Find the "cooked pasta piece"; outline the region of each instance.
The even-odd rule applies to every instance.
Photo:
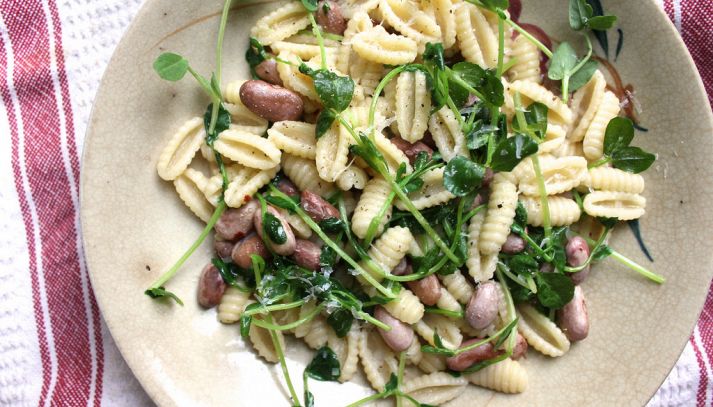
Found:
[[[390,34],[381,26],[378,25],[370,29],[355,35],[352,40],[352,47],[357,54],[367,60],[383,64],[396,65],[408,63],[414,61],[417,55],[417,43],[413,40],[404,36],[394,34]]]
[[[441,37],[441,30],[435,18],[420,10],[417,3],[410,0],[380,0],[379,5],[379,10],[384,20],[392,27],[400,33],[418,43],[420,52],[424,49],[425,44],[429,42],[434,43],[439,42]]]
[[[586,195],[583,203],[584,211],[589,215],[593,217],[599,217],[616,218],[623,221],[628,220],[637,219],[645,214],[646,199],[641,195],[623,192],[599,191],[595,191]]]
[[[423,353],[420,362],[417,364],[420,369],[426,373],[432,373],[442,371],[446,369],[445,356],[432,353]]]
[[[606,91],[598,108],[596,113],[592,119],[591,123],[584,134],[583,145],[584,156],[591,161],[601,158],[603,154],[604,138],[606,130],[610,120],[617,116],[620,110],[619,100],[615,94],[609,91]]]
[[[522,35],[518,35],[513,44],[511,57],[515,59],[515,63],[508,72],[511,81],[522,80],[537,83],[542,83],[542,77],[540,67],[540,52],[535,44]]]
[[[341,373],[338,379],[341,383],[350,380],[356,372],[359,358],[358,355],[359,351],[358,348],[360,337],[360,329],[353,327],[344,338],[339,338],[333,330],[328,330],[327,345],[335,353],[340,364]]]
[[[402,387],[402,391],[422,403],[433,405],[440,405],[449,401],[459,396],[464,392],[468,382],[464,377],[455,377],[445,372],[435,372],[430,374],[425,375],[406,381]]]
[[[474,291],[473,286],[458,269],[454,273],[444,276],[439,276],[446,290],[461,304],[467,304]]]
[[[376,267],[374,267],[370,264],[362,261],[360,264],[364,270],[370,274],[376,281],[382,281],[385,277],[383,273],[390,273],[399,263],[404,257],[408,251],[413,241],[413,236],[408,228],[399,226],[395,226],[388,229],[372,244],[367,253],[374,263]],[[361,282],[366,283],[366,281],[359,277]]]
[[[468,156],[468,151],[466,141],[461,128],[453,112],[445,106],[432,115],[429,121],[429,129],[433,139],[444,160],[448,162],[457,155]]]
[[[540,144],[538,149],[538,153],[551,153],[559,149],[566,140],[566,132],[565,128],[559,125],[552,123],[548,123],[547,129],[545,135],[545,140]]]
[[[290,2],[278,8],[274,11],[258,20],[252,29],[251,36],[256,37],[263,45],[270,45],[275,42],[282,40],[291,36],[299,31],[308,27],[310,23],[307,10],[298,2]]]
[[[213,206],[204,195],[203,190],[207,184],[208,180],[202,173],[193,169],[189,168],[173,181],[175,189],[181,199],[191,211],[203,221],[207,223],[211,217],[214,210]]]
[[[414,365],[418,365],[421,361],[423,354],[421,350],[421,344],[417,337],[414,337],[413,341],[409,347],[406,351],[406,355],[407,362]]]
[[[259,170],[247,168],[241,170],[229,184],[225,193],[225,202],[230,207],[238,208],[247,201],[261,188],[269,183],[275,176],[280,169],[280,165],[268,170]]]
[[[499,253],[500,249],[507,237],[514,219],[518,196],[514,181],[514,177],[509,173],[500,172],[495,175],[490,185],[491,191],[488,208],[478,241],[478,247],[481,253],[485,255]]]
[[[486,11],[472,4],[465,2],[460,2],[456,9],[456,26],[458,43],[462,54],[466,61],[489,68],[493,68],[497,65],[498,53],[498,33],[493,31],[485,15]]]
[[[466,376],[471,383],[494,390],[506,393],[522,393],[527,388],[528,382],[528,376],[526,370],[516,361],[508,358],[502,361],[484,368],[479,371],[470,374]]]
[[[441,31],[441,41],[445,49],[448,49],[454,46],[456,42],[456,29],[457,31],[455,8],[456,8],[457,0],[432,0],[431,3],[436,20]],[[422,2],[423,5],[426,2]]]
[[[605,92],[606,82],[601,72],[597,70],[587,84],[575,92],[572,99],[572,109],[577,126],[572,128],[567,137],[570,141],[575,142],[582,141],[598,109],[602,102]]]
[[[234,130],[239,130],[261,136],[266,132],[269,123],[264,119],[251,112],[248,108],[241,103],[232,104],[230,103],[224,103],[225,109],[230,113],[232,122],[228,128]]]
[[[572,199],[560,196],[550,196],[547,198],[549,210],[551,226],[565,226],[570,225],[578,221],[581,215],[579,205]],[[521,196],[520,201],[527,211],[527,224],[534,226],[543,226],[543,212],[540,197]]]
[[[359,355],[365,375],[372,387],[377,391],[383,391],[385,385],[388,381],[392,373],[398,372],[398,361],[396,356],[384,342],[379,334],[370,329],[362,329],[360,334],[358,350],[359,350]]]
[[[517,305],[517,313],[519,318],[518,325],[518,330],[527,341],[534,349],[547,356],[554,357],[560,357],[570,349],[570,342],[562,331],[549,319],[532,306],[525,303]]]
[[[356,59],[360,59],[351,48],[351,41],[354,35],[372,28],[373,24],[371,19],[366,11],[358,11],[349,20],[343,35],[343,39],[337,54],[337,69],[344,74],[350,74],[355,82],[359,81],[359,76],[350,73],[351,66],[355,64]],[[378,0],[370,0],[373,1],[378,6]]]
[[[398,77],[396,87],[396,121],[398,124],[399,133],[404,140],[414,143],[422,138],[427,130],[431,107],[431,96],[427,86],[426,75],[420,71],[402,72]]]
[[[437,308],[455,312],[459,312],[463,311],[463,310],[457,299],[446,289],[441,289],[441,295],[437,302]]]
[[[350,165],[337,177],[336,183],[337,187],[343,191],[347,191],[354,189],[363,190],[368,182],[368,175],[364,170],[354,165]]]
[[[313,319],[311,319],[300,325],[295,328],[294,332],[295,338],[302,338],[309,334],[313,330],[311,329],[312,325]],[[300,307],[299,314],[299,319],[301,319],[313,312],[316,307],[316,301],[312,300],[305,303]]]
[[[411,291],[404,287],[403,286],[398,294],[397,298],[383,305],[384,308],[393,316],[403,322],[409,324],[414,324],[420,321],[424,316],[424,307],[418,298]]]
[[[445,188],[443,184],[443,179],[445,167],[441,167],[425,172],[422,177],[423,185],[418,191],[410,193],[409,197],[416,209],[420,210],[442,204],[456,197],[452,193]],[[398,200],[395,205],[402,210],[406,210],[406,207],[402,201]]]
[[[381,210],[385,203],[391,191],[391,188],[387,181],[380,177],[369,180],[361,195],[351,220],[352,226],[352,230],[356,236],[363,239],[366,235],[367,231],[372,220]],[[390,219],[392,210],[390,204],[377,228],[376,235],[380,235],[386,224]]]
[[[282,159],[282,163],[283,171],[292,182],[297,186],[300,191],[308,190],[324,197],[333,194],[336,190],[332,183],[322,180],[319,176],[314,161],[308,160],[288,154],[283,154]]]
[[[533,102],[540,102],[548,107],[548,120],[560,122],[565,125],[570,125],[573,119],[573,115],[567,104],[563,103],[561,99],[543,86],[530,81],[517,80],[508,84],[506,90],[512,97],[517,91],[521,96],[523,106],[528,106]]]
[[[307,123],[294,121],[281,121],[274,123],[272,127],[267,131],[269,140],[278,148],[283,151],[292,155],[313,160],[315,159],[315,148],[316,144],[315,131],[315,125]]]
[[[589,170],[589,181],[588,186],[596,190],[623,192],[635,194],[643,193],[645,185],[644,178],[640,175],[627,172],[617,169],[609,167],[596,167]]]
[[[319,103],[320,100],[316,92],[312,78],[304,74],[299,71],[299,66],[302,61],[299,57],[288,51],[283,51],[278,54],[278,58],[293,63],[289,65],[282,63],[277,63],[277,69],[284,86],[285,87],[294,91],[307,98],[312,102]],[[313,68],[318,69],[319,67],[307,60],[306,64]]]
[[[163,179],[167,181],[172,181],[179,177],[188,167],[196,153],[200,148],[205,138],[205,131],[203,128],[203,119],[196,117],[187,121],[179,128],[166,145],[160,154],[157,165],[158,174]]]
[[[463,341],[463,337],[459,328],[453,320],[446,316],[435,314],[425,314],[422,319],[416,322],[413,327],[420,337],[433,346],[436,346],[434,339],[434,334],[437,333],[440,337],[444,347],[453,350],[458,349]]]
[[[280,361],[271,336],[271,331],[251,323],[249,330],[249,338],[254,348],[260,356],[268,362],[275,363]],[[281,331],[275,331],[279,343],[281,348],[285,350],[284,338]]]
[[[285,218],[293,231],[296,237],[303,239],[309,239],[312,235],[312,231],[308,224],[298,215],[294,213],[290,213],[288,210],[281,208],[277,208],[278,212]]]
[[[316,151],[315,163],[319,174],[322,179],[332,183],[346,170],[349,157],[349,147],[352,143],[353,139],[349,133],[345,131],[340,131],[340,127],[339,123],[335,121],[331,127],[316,142]]]
[[[568,191],[578,186],[588,178],[587,161],[581,157],[572,156],[540,160],[541,174],[544,181],[545,190],[548,195],[554,195]],[[539,196],[539,183],[534,171],[526,174],[519,180],[519,189],[521,193],[531,196]]]
[[[552,152],[554,156],[559,157],[575,156],[584,157],[583,147],[582,142],[573,142],[566,140],[556,149]]]
[[[371,61],[361,57],[359,55],[355,55],[350,58],[349,73],[354,79],[356,87],[357,86],[362,90],[365,95],[373,95],[375,89],[378,85],[385,72],[384,66],[380,63]]]
[[[401,164],[406,164],[406,173],[411,173],[412,168],[405,153],[401,150],[380,132],[375,132],[373,141],[378,150],[380,151],[384,158],[391,173],[395,174]]]
[[[326,345],[330,333],[333,333],[333,329],[328,324],[325,317],[318,315],[312,321],[309,332],[302,338],[309,347],[316,350]]]
[[[279,165],[281,156],[280,150],[269,140],[251,133],[229,129],[222,132],[218,137],[214,144],[214,148],[223,155],[247,167],[266,170],[273,168]]]
[[[366,13],[371,12],[377,8],[380,0],[345,0],[340,3],[342,14],[345,18],[352,20],[360,13]]]
[[[247,305],[248,305],[254,302],[254,300],[250,299],[250,293],[242,291],[236,287],[228,286],[225,291],[221,299],[217,309],[217,315],[219,322],[226,324],[232,324],[238,322]]]
[[[471,218],[468,228],[468,259],[465,261],[470,275],[474,280],[476,282],[483,281],[489,279],[482,269],[482,261],[478,244],[486,212],[485,210],[481,210]]]

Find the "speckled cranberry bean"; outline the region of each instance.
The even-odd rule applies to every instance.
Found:
[[[341,35],[344,33],[347,24],[337,3],[330,1],[323,1],[325,0],[319,2],[317,6],[316,19],[317,23],[324,28],[324,30],[330,33]]]
[[[449,369],[456,371],[461,371],[465,370],[474,364],[482,361],[496,357],[501,351],[496,350],[490,342],[487,342],[475,348],[446,359],[446,363]],[[463,348],[473,344],[474,343],[482,341],[482,339],[471,339],[464,342],[460,347]]]
[[[414,332],[412,328],[391,315],[382,306],[376,306],[374,313],[374,317],[378,320],[389,326],[391,329],[387,331],[377,327],[377,330],[387,345],[395,352],[401,352],[409,348],[414,339]]]
[[[581,286],[575,286],[573,299],[561,309],[557,312],[557,321],[559,326],[570,341],[579,341],[584,339],[588,336],[589,326],[588,312],[583,292]]]
[[[487,281],[479,284],[472,295],[466,307],[465,314],[466,321],[475,329],[485,329],[494,321],[497,315],[499,298],[497,288],[493,282]]]
[[[320,264],[321,248],[315,243],[309,240],[297,239],[294,254],[293,252],[293,257],[296,263],[300,266],[310,270],[319,270]]]
[[[412,281],[408,281],[407,284],[409,288],[419,299],[424,305],[432,306],[436,304],[442,295],[441,289],[442,289],[440,282],[436,276],[432,274],[419,280]]]
[[[302,116],[304,109],[304,103],[300,96],[296,93],[283,87],[271,84],[261,80],[248,80],[240,87],[240,99],[245,106],[254,113],[269,121],[297,120]]]
[[[318,195],[310,191],[307,190],[302,192],[300,205],[305,212],[316,222],[320,222],[327,219],[340,217],[339,211],[331,204]]]
[[[226,289],[226,285],[217,269],[211,262],[203,268],[199,281],[198,290],[198,303],[205,308],[210,308],[218,305]]]
[[[250,268],[252,265],[251,255],[255,254],[265,259],[270,258],[270,253],[261,238],[255,234],[251,234],[240,241],[236,244],[231,255],[234,263],[240,267],[246,269]]]
[[[237,209],[231,208],[227,209],[219,218],[214,227],[218,236],[224,240],[234,240],[243,238],[251,232],[253,228],[253,218],[255,213],[259,207],[259,202],[252,200],[246,203]]]
[[[526,243],[523,238],[514,233],[510,233],[501,248],[501,252],[508,254],[516,254],[521,252],[526,248]]]
[[[273,59],[267,59],[255,66],[255,72],[259,78],[267,82],[275,85],[282,86],[283,84],[278,72],[277,67],[277,62]]]

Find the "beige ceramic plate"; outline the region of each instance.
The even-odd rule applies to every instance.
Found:
[[[108,68],[96,100],[85,150],[82,175],[82,216],[86,253],[92,280],[103,314],[120,350],[147,392],[158,404],[192,406],[287,405],[280,372],[261,362],[240,338],[236,327],[219,325],[214,311],[201,311],[195,301],[196,283],[201,268],[209,258],[210,243],[199,250],[169,286],[187,302],[183,307],[151,301],[142,291],[185,250],[203,227],[179,200],[170,184],[160,180],[155,171],[157,156],[173,130],[188,118],[204,111],[207,101],[190,77],[176,84],[160,81],[150,66],[157,54],[168,49],[185,55],[200,73],[212,71],[220,1],[158,0],[147,2],[118,48]],[[592,326],[589,339],[574,346],[567,356],[553,361],[532,353],[524,362],[530,377],[529,389],[522,395],[507,396],[471,386],[453,405],[643,405],[652,396],[679,356],[699,313],[713,270],[712,210],[713,186],[711,116],[702,85],[683,43],[653,1],[606,1],[607,10],[619,16],[626,38],[617,65],[626,82],[634,84],[643,110],[642,123],[651,130],[636,141],[648,150],[657,152],[659,159],[646,175],[647,213],[641,227],[656,263],[648,264],[625,227],[612,239],[613,246],[667,277],[667,284],[658,287],[609,260],[598,266],[586,284]],[[243,57],[249,29],[256,18],[275,7],[275,2],[232,12],[226,37],[224,79],[246,78],[247,72]],[[565,5],[559,0],[525,2],[524,21],[537,22],[557,38],[569,36]],[[314,384],[318,405],[339,406],[360,398],[369,391],[357,384]],[[293,344],[287,357],[296,382],[300,383],[301,368],[309,356],[301,344]]]

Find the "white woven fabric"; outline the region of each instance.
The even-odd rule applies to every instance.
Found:
[[[30,279],[26,270],[28,255],[24,237],[25,233],[15,187],[8,179],[2,178],[0,184],[0,252],[0,405],[11,407],[37,405],[42,373],[37,338]],[[115,47],[144,0],[58,0],[58,7],[63,39],[66,67],[78,146],[81,150],[92,103],[100,80]],[[121,357],[104,323],[102,322],[104,361],[102,404],[110,406],[140,406],[152,404]],[[699,373],[695,355],[689,341],[679,360],[663,385],[649,403],[650,407],[667,406],[686,406],[695,404]],[[5,143],[0,143],[0,174],[11,174],[10,154]],[[6,123],[0,120],[0,134],[9,134]],[[0,110],[0,117],[4,117],[4,112]]]

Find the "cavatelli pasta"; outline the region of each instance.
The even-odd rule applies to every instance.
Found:
[[[308,224],[298,215],[287,210],[282,208],[277,208],[278,212],[285,218],[293,231],[296,237],[303,239],[309,239],[312,235],[312,231]]]
[[[449,349],[455,350],[461,345],[463,338],[459,328],[453,320],[446,316],[435,314],[425,314],[423,318],[414,324],[413,328],[420,337],[433,346],[435,346],[434,338],[434,334],[437,333],[441,339],[444,346]]]
[[[422,403],[433,405],[440,405],[449,401],[461,395],[465,390],[468,381],[463,377],[455,377],[445,372],[435,372],[430,374],[425,375],[406,381],[403,386],[402,391]]]
[[[540,160],[541,173],[544,180],[545,190],[548,195],[553,195],[565,192],[577,187],[588,178],[587,160],[581,157],[572,156],[557,158]],[[539,185],[534,170],[528,174],[525,174],[519,181],[519,189],[521,193],[531,196],[539,196]]]
[[[441,30],[438,24],[434,18],[418,8],[418,4],[410,0],[380,0],[379,5],[379,11],[384,20],[392,27],[403,35],[418,43],[421,51],[427,42],[435,43],[440,41],[441,35]]]
[[[416,209],[420,210],[440,205],[456,197],[444,187],[443,182],[445,167],[441,167],[425,172],[422,177],[423,185],[418,191],[410,193],[409,197]],[[406,210],[406,207],[402,201],[398,200],[395,205],[402,210]]]
[[[315,158],[316,141],[315,134],[315,125],[307,123],[294,121],[281,121],[273,124],[273,126],[267,131],[268,135],[268,140],[272,142],[276,147],[285,152],[302,158],[314,160]]]
[[[565,128],[559,125],[552,123],[548,123],[547,129],[545,135],[545,140],[540,144],[538,149],[538,153],[551,153],[559,149],[566,140],[566,132]]]
[[[270,45],[277,41],[287,38],[308,27],[310,23],[307,10],[298,2],[289,2],[267,15],[258,20],[252,29],[251,35],[256,38],[264,45]]]
[[[416,59],[418,49],[417,42],[407,37],[395,34],[390,34],[381,26],[377,26],[355,35],[352,39],[352,47],[357,54],[366,60],[383,64],[394,65],[398,65],[412,62]]]
[[[279,165],[271,169],[265,170],[259,170],[248,168],[242,169],[229,184],[225,193],[225,202],[230,207],[238,208],[248,200],[261,188],[270,182],[275,176],[280,169]]]
[[[510,173],[501,173],[496,173],[491,183],[491,191],[488,208],[478,241],[478,247],[483,255],[492,254],[497,254],[508,236],[512,223],[514,219],[518,196],[516,188],[513,182],[514,178]]]
[[[214,210],[213,206],[204,195],[203,190],[207,184],[208,180],[203,174],[198,171],[189,168],[173,181],[175,189],[181,199],[192,212],[202,220],[207,223],[211,217]]]
[[[396,86],[396,120],[401,138],[412,143],[422,139],[428,127],[428,120],[430,115],[431,105],[431,95],[427,88],[427,83],[425,74],[419,70],[412,72],[404,72],[399,75]]]
[[[339,123],[335,121],[331,127],[316,141],[315,160],[317,170],[321,178],[329,182],[334,182],[343,172],[346,169],[349,157],[349,147],[353,140],[350,134],[347,132],[340,131],[340,127]]]
[[[379,270],[362,261],[360,264],[364,270],[368,272],[375,280],[381,281],[385,278],[382,272],[389,273],[394,269],[405,256],[409,249],[414,239],[409,229],[401,226],[395,226],[388,229],[372,244],[367,253],[374,263],[382,269]]]
[[[457,29],[456,24],[456,18],[455,11],[457,2],[453,0],[432,0],[431,2],[435,18],[441,31],[441,41],[445,49],[448,49],[454,46],[456,42],[456,33]]]
[[[347,191],[354,189],[363,190],[368,182],[368,175],[364,170],[354,165],[350,165],[337,177],[336,183],[337,187],[343,191]]]
[[[346,18],[352,20],[356,18],[359,13],[365,13],[371,12],[378,7],[379,0],[345,0],[340,3],[342,14]]]
[[[404,287],[403,286],[398,294],[397,298],[383,305],[384,308],[393,316],[403,322],[409,324],[414,324],[420,321],[424,316],[424,307],[418,298],[411,291]]]
[[[540,52],[535,44],[522,35],[519,35],[514,41],[512,47],[512,52],[511,57],[517,60],[508,72],[511,81],[522,80],[537,83],[542,83],[542,77],[540,67]]]
[[[598,217],[617,218],[620,220],[628,220],[637,219],[645,214],[646,199],[641,195],[623,192],[599,191],[595,191],[586,195],[583,203],[584,211],[589,215],[593,217]]]
[[[214,144],[214,148],[223,155],[247,167],[266,170],[273,168],[279,165],[281,156],[280,150],[269,140],[254,134],[242,131],[229,129],[222,132],[218,137]]]
[[[254,348],[260,356],[264,358],[267,362],[276,363],[279,361],[278,355],[271,337],[271,331],[253,324],[251,324],[249,331],[249,338]],[[282,349],[285,349],[284,338],[281,331],[275,331],[279,343]]]
[[[458,301],[449,291],[445,289],[441,289],[441,294],[437,302],[437,308],[455,312],[461,312],[462,308]]]
[[[549,209],[551,226],[563,226],[570,225],[578,221],[581,215],[579,205],[572,199],[560,196],[551,196],[547,197]],[[521,196],[520,201],[527,211],[527,224],[534,226],[543,226],[543,213],[540,197]]]
[[[466,262],[470,276],[477,282],[486,280],[490,278],[487,273],[483,273],[482,266],[482,261],[478,244],[484,220],[485,220],[485,211],[481,210],[471,218],[468,228],[468,258]]]
[[[316,350],[326,345],[330,332],[333,334],[333,329],[328,324],[323,316],[319,315],[313,319],[309,332],[302,338],[306,344],[311,348]]]
[[[615,94],[609,91],[606,91],[598,108],[584,136],[583,145],[584,156],[589,160],[596,160],[602,157],[603,153],[604,138],[606,129],[610,120],[617,116],[620,110],[619,100]]]
[[[528,382],[528,376],[526,370],[516,361],[508,358],[502,361],[484,368],[479,371],[470,374],[466,376],[471,383],[494,390],[506,393],[521,393],[527,388]]]
[[[489,68],[493,68],[497,65],[498,53],[498,33],[493,31],[485,15],[486,11],[472,4],[465,2],[461,2],[456,9],[456,30],[458,42],[461,52],[466,61]]]
[[[217,309],[217,316],[219,321],[225,324],[232,324],[238,322],[247,305],[254,302],[254,301],[250,299],[250,293],[242,291],[235,287],[228,286],[225,291],[221,299]]]
[[[421,361],[423,354],[421,350],[421,344],[417,337],[414,337],[413,341],[409,347],[406,351],[406,355],[407,362],[414,365],[418,365]]]
[[[602,102],[605,92],[606,82],[601,72],[597,70],[587,84],[575,92],[572,99],[572,107],[575,120],[577,126],[571,129],[568,139],[573,142],[582,141],[598,109]]]
[[[548,119],[551,121],[556,121],[569,126],[573,120],[573,115],[567,104],[563,103],[561,99],[553,94],[553,93],[541,85],[530,81],[517,80],[508,84],[506,90],[510,95],[514,95],[517,91],[521,96],[523,106],[527,106],[534,102],[540,102],[548,107]]]
[[[643,192],[645,185],[644,178],[640,175],[627,172],[617,169],[609,167],[597,167],[589,170],[589,181],[588,186],[596,190],[623,192],[635,194],[639,194]]]
[[[554,156],[559,157],[575,156],[584,157],[583,147],[582,142],[572,142],[566,139],[559,147],[552,152]]]
[[[385,385],[389,379],[392,373],[396,373],[398,369],[398,362],[397,358],[384,342],[379,334],[369,329],[362,329],[359,340],[359,355],[365,375],[372,387],[377,391],[383,391]]]
[[[332,183],[322,180],[319,176],[314,161],[305,159],[288,154],[283,154],[282,159],[282,165],[283,171],[292,182],[297,186],[300,191],[308,190],[322,196],[328,196],[337,191]]]
[[[541,353],[551,357],[557,357],[561,356],[569,350],[570,342],[561,330],[549,319],[532,306],[524,303],[517,306],[517,313],[519,318],[518,325],[518,330],[527,341],[529,345]]]
[[[391,173],[395,174],[397,170],[402,163],[406,165],[406,173],[410,173],[412,169],[407,157],[404,152],[397,147],[385,136],[380,132],[375,132],[373,141],[376,148],[380,151],[384,158]]]
[[[311,328],[313,319],[312,319],[296,327],[294,331],[295,338],[302,338],[311,332]],[[301,319],[313,312],[317,305],[315,301],[309,301],[300,306],[299,317]]]
[[[368,181],[360,198],[351,220],[351,224],[352,230],[356,236],[363,239],[366,235],[367,231],[372,220],[379,212],[384,205],[391,191],[390,185],[383,178],[377,177]],[[392,210],[390,205],[389,205],[377,229],[377,235],[383,231],[384,227],[391,217]]]
[[[433,139],[444,160],[448,162],[457,155],[468,156],[466,141],[461,128],[453,112],[445,106],[432,115],[429,121],[429,129]]]
[[[350,380],[357,371],[359,358],[359,352],[360,328],[356,328],[354,325],[344,338],[337,338],[335,334],[330,336],[328,340],[328,346],[337,353],[341,369],[341,373],[339,377],[339,382],[344,382]],[[334,338],[341,339],[342,347],[340,348],[333,344],[336,342]]]
[[[444,287],[459,303],[466,304],[470,299],[474,291],[473,287],[458,269],[454,273],[444,276],[439,276]]]
[[[355,79],[355,85],[361,89],[365,95],[373,95],[375,89],[378,85],[385,71],[384,67],[381,63],[370,61],[358,55],[354,55],[350,57],[349,74]]]
[[[179,128],[166,145],[160,155],[157,165],[158,174],[163,180],[172,181],[179,177],[188,167],[196,153],[200,148],[205,138],[205,132],[203,128],[203,119],[196,117],[187,121]]]
[[[285,87],[294,91],[307,98],[312,102],[319,103],[320,100],[316,92],[312,78],[300,72],[298,67],[302,61],[300,58],[288,51],[283,51],[278,54],[278,58],[282,60],[291,62],[293,64],[277,63],[277,70],[284,86]],[[320,68],[307,60],[306,64],[316,69]]]
[[[431,353],[423,353],[421,360],[417,364],[420,369],[426,373],[431,373],[445,370],[446,366],[445,357],[442,355]]]

